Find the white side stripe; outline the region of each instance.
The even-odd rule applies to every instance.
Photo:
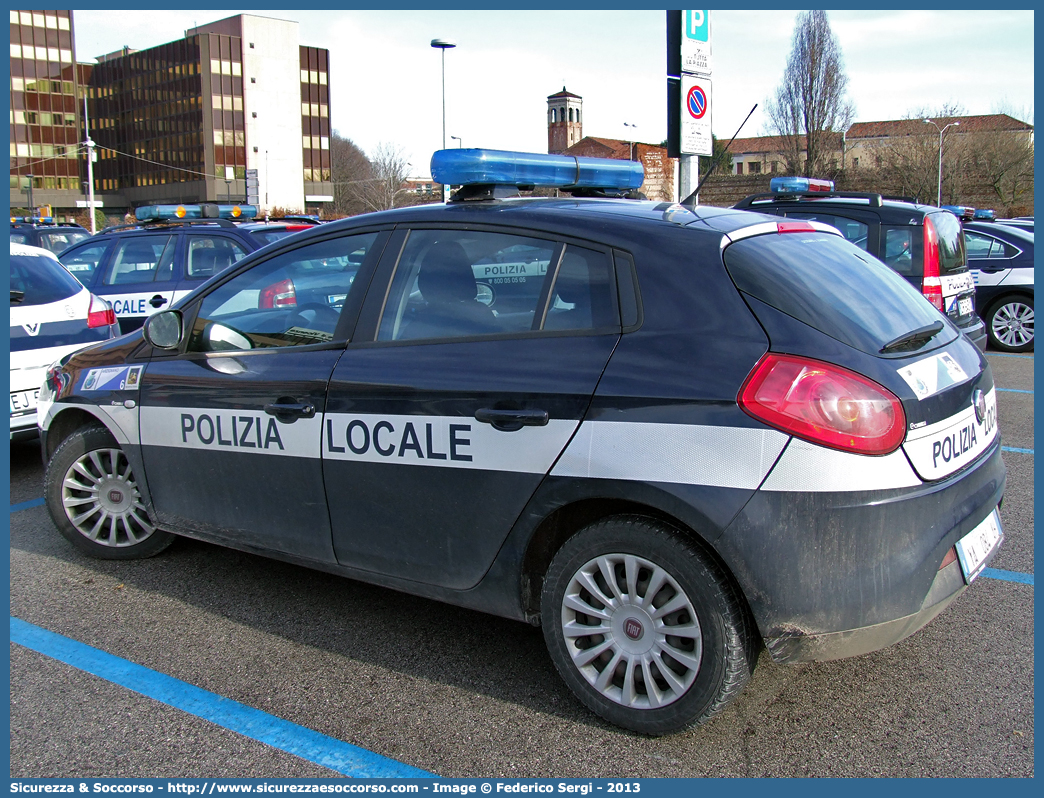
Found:
[[[675,483],[749,489],[758,487],[786,444],[788,436],[776,430],[672,424],[596,421],[583,424],[552,472],[553,476],[583,477]]]
[[[319,458],[321,418],[298,419],[288,425],[261,411],[205,408],[189,408],[142,406],[140,420],[142,445],[200,449],[218,451],[235,451],[241,453]]]
[[[579,422],[575,420],[550,420],[546,426],[529,426],[513,432],[503,432],[472,417],[353,414],[332,413],[325,416],[322,440],[323,458],[350,461],[545,474],[568,441]]]
[[[823,447],[795,438],[765,482],[762,490],[778,492],[834,492],[875,491],[917,486],[921,483],[901,449],[881,458],[843,452]]]

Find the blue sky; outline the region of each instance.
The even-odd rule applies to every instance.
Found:
[[[430,154],[442,145],[440,53],[429,46],[431,38],[452,38],[459,46],[446,52],[446,136],[459,136],[464,146],[546,152],[546,97],[564,87],[584,98],[584,134],[657,143],[666,138],[665,17],[664,11],[426,11],[298,11],[246,8],[233,11],[74,11],[77,58],[83,62],[127,45],[141,50],[183,36],[185,29],[243,12],[300,22],[300,43],[331,50],[331,117],[334,128],[368,152],[383,143],[400,148],[416,175],[426,174]],[[1034,15],[1032,11],[827,11],[842,50],[858,122],[902,118],[920,108],[959,102],[969,114],[1006,112],[1032,123],[1034,95]],[[797,11],[712,11],[713,81],[712,113],[714,134],[729,139],[755,102],[760,106],[740,136],[767,134],[762,108],[779,82],[788,57]]]

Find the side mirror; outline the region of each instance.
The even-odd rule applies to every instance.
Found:
[[[146,321],[143,328],[144,337],[149,344],[160,349],[169,350],[175,349],[181,344],[183,320],[179,310],[165,310],[150,316]]]

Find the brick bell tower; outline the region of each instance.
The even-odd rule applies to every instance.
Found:
[[[568,92],[564,86],[562,91],[548,96],[548,154],[559,154],[582,139],[582,97]]]

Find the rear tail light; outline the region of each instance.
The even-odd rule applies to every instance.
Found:
[[[91,294],[87,322],[89,328],[97,328],[116,324],[116,317],[113,308],[107,301],[95,296]]]
[[[297,303],[295,286],[292,280],[288,278],[268,286],[261,290],[259,297],[259,309],[270,309],[288,307],[295,307]]]
[[[929,215],[924,220],[924,274],[922,286],[922,293],[940,312],[945,312],[945,306],[940,275],[940,251],[938,234]]]
[[[885,455],[897,449],[905,437],[906,418],[901,403],[890,391],[860,375],[838,366],[806,358],[769,353],[761,359],[741,388],[738,401],[744,411],[764,423],[800,438],[831,448],[867,455]]]

